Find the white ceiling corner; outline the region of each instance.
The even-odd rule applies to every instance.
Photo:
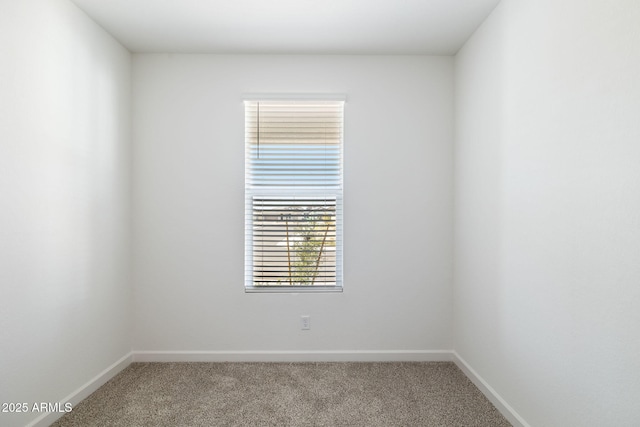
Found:
[[[129,49],[134,52],[227,53],[383,54],[454,54],[495,7],[500,0],[107,0],[71,0],[81,9]]]

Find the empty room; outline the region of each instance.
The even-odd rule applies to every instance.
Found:
[[[0,426],[558,426],[640,426],[640,2],[635,0],[0,0]]]

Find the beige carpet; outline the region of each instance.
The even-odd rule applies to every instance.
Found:
[[[507,421],[452,362],[424,363],[402,363],[134,363],[58,420],[53,426],[349,426],[493,426],[511,426]]]

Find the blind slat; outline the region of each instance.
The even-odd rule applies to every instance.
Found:
[[[342,102],[329,102],[317,103],[277,101],[269,102],[245,102],[246,125],[247,167],[249,173],[248,182],[249,186],[297,186],[304,185],[318,187],[341,187],[341,172]]]

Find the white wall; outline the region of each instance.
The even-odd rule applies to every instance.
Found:
[[[241,56],[136,54],[133,61],[134,103],[134,233],[135,351],[204,351],[215,352],[296,351],[411,351],[446,350],[451,348],[452,118],[452,57],[353,56]],[[243,284],[244,124],[242,94],[253,93],[345,93],[348,98],[345,111],[345,221],[344,292],[328,294],[245,294]],[[300,331],[300,318],[304,314],[311,315],[311,331]]]
[[[456,141],[455,150],[454,348],[531,426],[633,426],[640,421],[640,218],[640,86],[640,3],[635,0],[601,1],[567,0],[521,1],[504,0],[456,57],[455,68]]]
[[[0,402],[59,402],[118,360],[130,352],[130,299],[128,234],[129,230],[130,54],[67,0],[38,0],[2,1],[0,8],[0,212]],[[23,425],[37,417],[38,413],[15,415],[0,412],[0,426]]]

